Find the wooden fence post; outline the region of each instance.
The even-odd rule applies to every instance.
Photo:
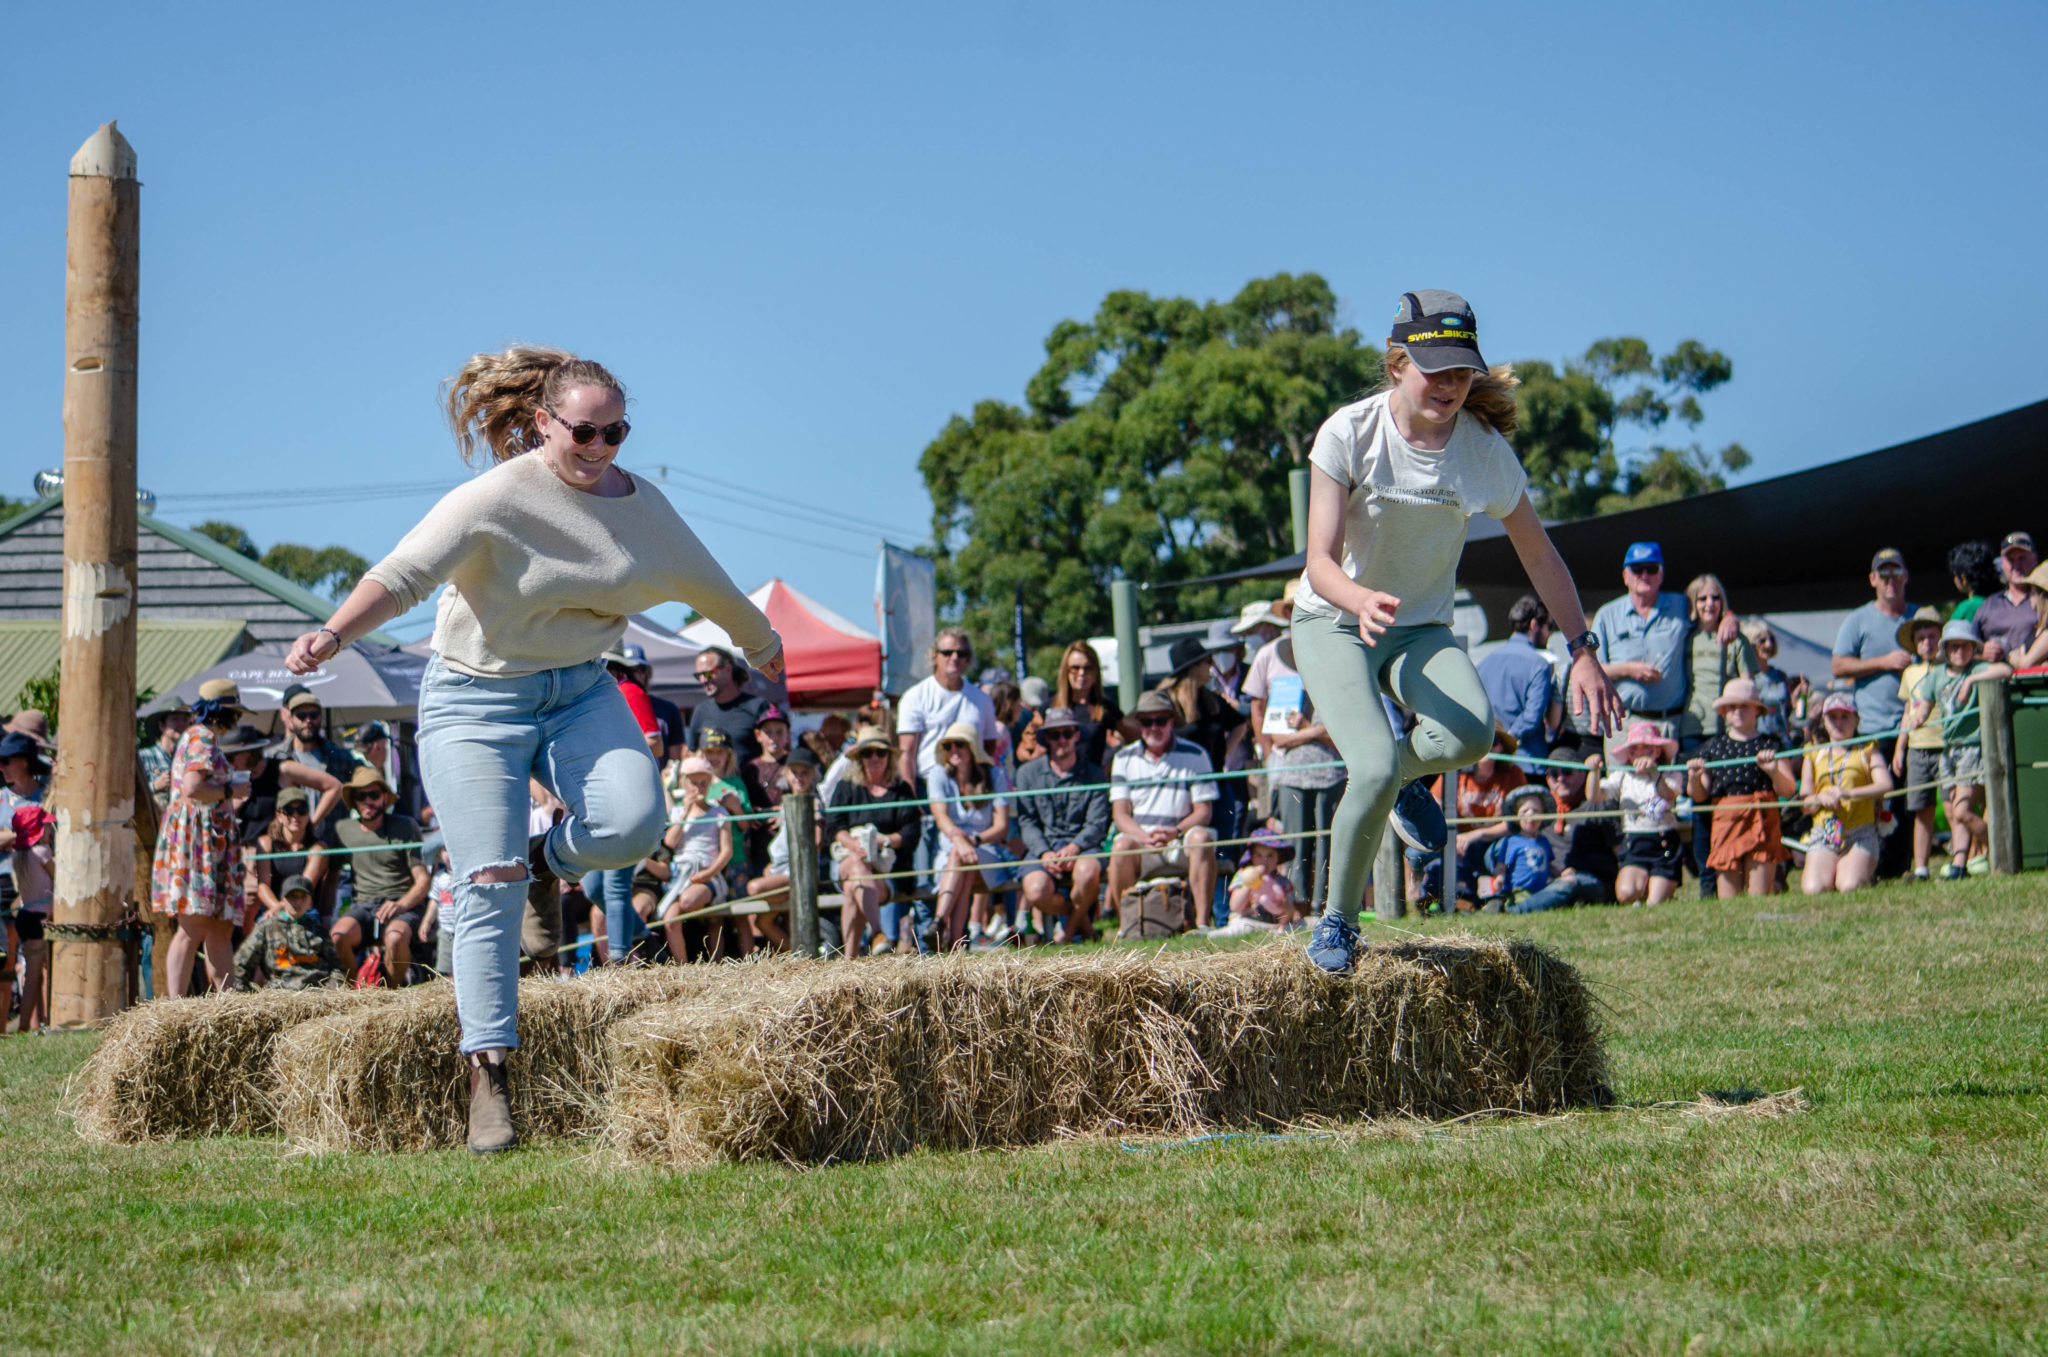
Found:
[[[781,806],[790,873],[791,950],[793,955],[809,959],[818,958],[821,944],[818,910],[818,858],[816,834],[816,799],[813,793],[790,792],[785,794]]]
[[[139,266],[139,187],[134,150],[110,121],[85,142],[70,162],[65,325],[63,587],[59,707],[62,727],[49,801],[55,822],[54,898],[50,923],[53,1026],[93,1027],[122,1009],[128,980],[120,928],[135,884],[136,459]]]
[[[1983,778],[1986,791],[1985,821],[1988,833],[1989,866],[1992,874],[2011,875],[2019,872],[2020,850],[2015,781],[2015,758],[2010,695],[2004,679],[1978,683]]]
[[[1390,921],[1406,915],[1406,892],[1402,843],[1389,828],[1382,835],[1379,851],[1374,864],[1372,884],[1375,916],[1382,921]]]

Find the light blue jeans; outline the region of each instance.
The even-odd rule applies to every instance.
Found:
[[[565,803],[568,815],[544,840],[545,860],[559,877],[573,882],[587,871],[626,868],[650,853],[664,830],[665,809],[655,766],[624,696],[597,660],[516,678],[479,678],[448,669],[437,656],[430,660],[421,684],[419,745],[423,780],[444,832],[456,898],[455,987],[463,1053],[515,1046],[519,946],[528,881],[476,882],[473,875],[491,867],[527,866],[531,776]]]

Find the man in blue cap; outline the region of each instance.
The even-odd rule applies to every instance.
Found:
[[[1687,651],[1692,622],[1685,596],[1661,591],[1665,567],[1658,542],[1638,542],[1630,545],[1623,559],[1625,594],[1599,608],[1591,624],[1600,641],[1600,659],[1631,719],[1655,722],[1663,735],[1673,736],[1688,699]]]

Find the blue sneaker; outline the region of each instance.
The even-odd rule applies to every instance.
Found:
[[[1389,824],[1408,847],[1424,854],[1440,853],[1448,839],[1448,828],[1440,805],[1430,793],[1426,782],[1419,779],[1403,785],[1390,814]]]
[[[1308,958],[1319,967],[1334,974],[1349,973],[1353,963],[1353,953],[1359,938],[1357,926],[1330,909],[1317,922],[1307,949]]]

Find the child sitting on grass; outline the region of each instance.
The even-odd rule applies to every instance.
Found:
[[[1616,884],[1617,902],[1633,905],[1662,903],[1675,895],[1681,880],[1684,853],[1674,809],[1683,787],[1678,772],[1661,769],[1660,762],[1676,755],[1677,741],[1663,734],[1656,724],[1640,720],[1631,725],[1623,742],[1612,751],[1616,760],[1626,765],[1597,779],[1601,803],[1617,802],[1623,812],[1624,841]],[[1600,760],[1591,761],[1598,773]]]
[[[1983,793],[1980,722],[1976,683],[2011,676],[2011,665],[1980,660],[1981,642],[1973,621],[1949,621],[1940,635],[1945,666],[1924,676],[1901,728],[1910,733],[1939,716],[1945,734],[1940,760],[1940,776],[1948,797],[1952,859],[1943,879],[1958,879],[1965,876],[1973,845],[1988,849],[1987,830],[1979,812]]]
[[[1777,893],[1777,865],[1791,856],[1783,845],[1778,800],[1796,795],[1798,782],[1788,762],[1777,757],[1784,746],[1776,736],[1760,732],[1759,724],[1766,707],[1750,677],[1731,678],[1713,707],[1723,720],[1724,732],[1700,746],[1688,764],[1689,794],[1698,802],[1714,804],[1708,865],[1716,871],[1718,898]]]
[[[1515,827],[1488,851],[1486,865],[1499,879],[1498,893],[1485,907],[1486,912],[1502,912],[1506,905],[1518,904],[1549,884],[1553,873],[1555,849],[1541,824],[1552,803],[1545,788],[1533,784],[1517,788],[1508,795],[1504,808]]]
[[[1211,931],[1211,936],[1226,936],[1298,926],[1303,918],[1294,898],[1293,885],[1282,867],[1295,856],[1295,849],[1270,828],[1263,827],[1253,832],[1240,869],[1231,880],[1229,898],[1230,921],[1223,927]]]

